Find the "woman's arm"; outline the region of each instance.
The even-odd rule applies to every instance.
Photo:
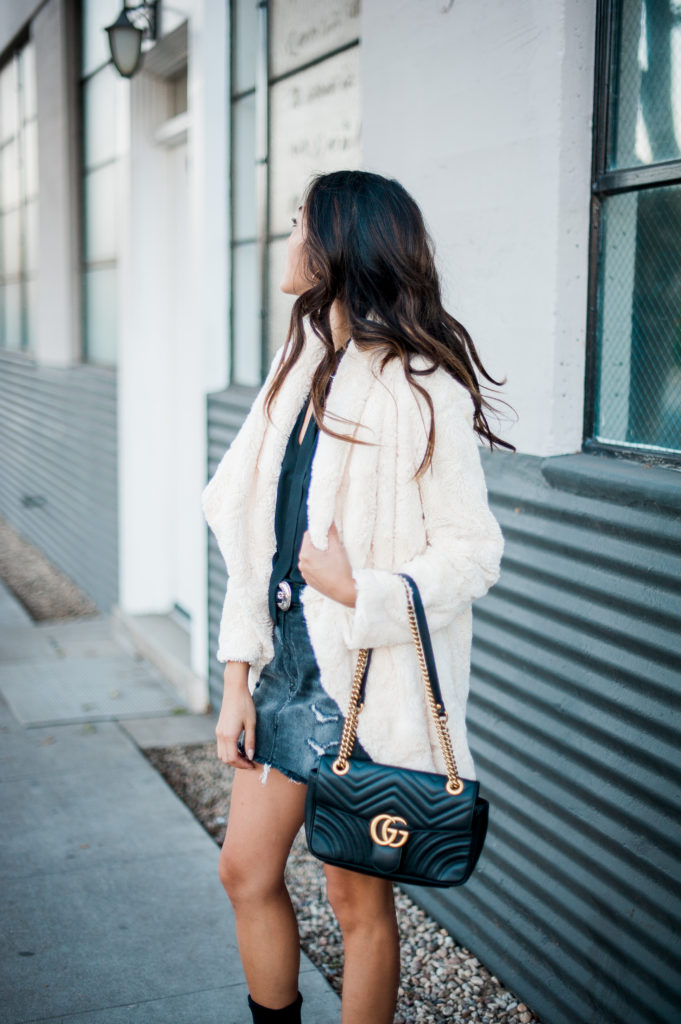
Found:
[[[248,606],[245,595],[247,583],[239,584],[232,576],[228,577],[219,630],[216,657],[219,662],[247,662],[254,664],[262,657],[262,645],[259,635],[247,610]]]
[[[220,760],[241,769],[253,769],[255,765],[252,760],[255,749],[255,729],[256,717],[254,704],[247,685],[249,663],[229,660],[225,668],[224,675],[224,687],[222,705],[215,731],[217,744],[217,755]],[[238,741],[243,731],[244,737],[245,758],[239,750]]]
[[[283,349],[282,345],[274,355],[268,374],[236,436],[224,454],[215,472],[202,492],[201,503],[206,522],[215,535],[229,575],[220,622],[217,660],[221,662],[236,661],[255,663],[262,655],[262,645],[252,621],[246,612],[247,602],[245,598],[249,585],[248,566],[243,558],[239,558],[248,548],[242,535],[247,519],[243,506],[249,485],[246,455],[252,451],[254,459],[258,449],[257,436],[262,427],[265,394],[281,360]],[[241,465],[238,480],[233,470],[234,460]]]
[[[436,440],[432,463],[419,482],[427,539],[426,551],[391,571],[367,568],[353,569],[352,576],[356,585],[355,607],[349,614],[343,641],[352,649],[411,642],[411,636],[403,581],[394,573],[403,572],[413,577],[418,585],[431,630],[436,630],[447,625],[475,599],[483,596],[498,579],[504,543],[499,525],[489,509],[486,486],[476,436],[473,430],[473,409],[470,397],[459,385],[449,390],[452,400],[435,404]]]

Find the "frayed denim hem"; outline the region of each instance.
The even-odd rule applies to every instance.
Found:
[[[261,775],[261,784],[265,785],[271,768],[275,768],[278,772],[288,778],[292,782],[299,784],[307,784],[307,779],[302,778],[298,774],[293,772],[256,755],[251,760],[263,766],[263,771]]]

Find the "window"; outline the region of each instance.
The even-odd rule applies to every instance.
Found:
[[[358,0],[278,0],[273,5],[252,0],[232,0],[231,122],[232,152],[231,236],[232,240],[232,380],[240,384],[259,385],[275,351],[285,340],[293,300],[278,289],[285,260],[286,240],[305,184],[313,173],[360,166]]]
[[[594,167],[586,434],[592,445],[668,455],[681,452],[681,0],[600,0],[598,19],[596,98],[594,125]]]
[[[13,54],[0,71],[0,345],[8,350],[29,351],[34,348],[36,316],[36,290],[38,235],[38,147],[35,58],[33,44],[28,42]]]
[[[82,202],[83,206],[82,266],[83,280],[83,354],[86,361],[103,365],[115,365],[117,360],[118,311],[118,276],[119,230],[122,208],[122,156],[128,144],[128,82],[120,77],[111,62],[105,26],[115,21],[120,9],[120,0],[83,0],[82,39],[81,111],[83,130]]]

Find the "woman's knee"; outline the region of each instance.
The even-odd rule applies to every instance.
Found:
[[[222,849],[219,861],[218,872],[221,883],[233,905],[251,902],[258,902],[278,894],[284,886],[284,872],[277,865],[269,864],[266,857],[253,858],[245,856],[226,842]]]
[[[218,865],[218,873],[220,881],[228,896],[236,895],[239,890],[244,886],[246,880],[244,876],[244,872],[238,857],[232,854],[232,852],[225,841],[222,848]]]
[[[232,903],[266,899],[281,893],[284,885],[284,870],[291,845],[304,817],[304,786],[292,786],[287,778],[273,770],[263,787],[261,772],[241,770],[235,773],[229,812],[228,826],[219,861],[218,873],[220,880]]]
[[[395,915],[392,884],[386,880],[326,865],[325,869],[328,900],[343,932],[347,933],[357,929],[382,928],[387,924],[393,925]]]

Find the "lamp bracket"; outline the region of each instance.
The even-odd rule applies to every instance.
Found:
[[[146,37],[156,42],[158,30],[158,6],[159,0],[147,0],[137,4],[132,4],[125,0],[123,10],[128,13],[135,13],[145,20],[145,33]]]

